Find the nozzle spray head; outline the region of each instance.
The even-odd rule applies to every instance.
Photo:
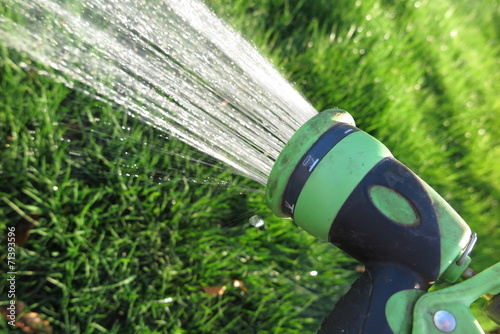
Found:
[[[322,240],[328,240],[328,234],[332,223],[340,208],[354,188],[371,168],[382,159],[393,155],[383,145],[355,127],[355,121],[349,113],[340,109],[330,109],[322,112],[305,123],[292,137],[279,156],[271,172],[267,187],[267,199],[269,207],[277,216],[293,218],[297,224],[316,237]]]
[[[277,216],[293,218],[296,223],[317,238],[331,242],[361,261],[386,259],[402,261],[411,253],[423,257],[428,256],[425,266],[429,265],[431,256],[435,261],[429,281],[437,278],[456,258],[469,241],[471,232],[468,226],[452,208],[429,186],[405,166],[394,158],[391,153],[381,142],[355,127],[354,119],[345,110],[330,109],[322,112],[308,121],[293,135],[279,156],[270,174],[266,193],[268,205]]]
[[[282,151],[272,169],[267,186],[266,196],[268,205],[275,214],[280,217],[292,217],[295,210],[295,203],[290,203],[286,195],[290,191],[301,189],[291,189],[293,186],[288,187],[289,180],[298,176],[293,174],[297,168],[304,167],[310,173],[316,167],[315,162],[319,157],[306,154],[325,133],[333,127],[342,124],[354,127],[356,123],[349,113],[343,110],[334,108],[326,110],[312,118],[301,127],[291,138]]]
[[[344,110],[332,109],[318,114],[303,125],[292,137],[279,156],[271,172],[267,187],[267,204],[277,216],[293,218],[296,223],[317,238],[329,241],[348,254],[365,264],[366,271],[324,322],[320,333],[336,333],[335,328],[341,328],[346,332],[386,333],[399,331],[394,321],[390,324],[385,310],[399,300],[405,305],[396,309],[411,310],[416,298],[426,291],[433,282],[457,262],[470,240],[471,231],[468,226],[460,217],[436,192],[409,169],[393,157],[391,153],[381,142],[355,127],[353,118]],[[351,309],[363,310],[363,315],[352,321],[349,316]],[[391,316],[391,320],[411,318],[411,312],[402,312],[397,317]],[[451,276],[456,276],[455,272],[466,268],[467,262],[463,268],[453,268]]]

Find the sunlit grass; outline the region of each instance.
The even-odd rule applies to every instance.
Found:
[[[356,264],[331,246],[313,239],[290,222],[273,218],[265,206],[262,186],[234,175],[225,167],[129,117],[125,113],[73,91],[34,72],[21,69],[19,64],[30,60],[2,47],[0,65],[0,227],[15,226],[30,216],[37,222],[24,248],[18,248],[17,296],[32,311],[39,313],[52,324],[55,333],[292,333],[313,332],[356,276]],[[359,126],[383,141],[401,159],[448,200],[479,235],[471,266],[478,271],[498,261],[500,180],[499,105],[498,37],[495,33],[496,2],[356,1],[228,1],[210,2],[218,13],[254,42],[319,110],[335,106],[351,111]],[[209,296],[201,288],[209,286],[227,286],[223,295]],[[256,213],[265,218],[265,227],[252,227],[247,220]],[[232,286],[233,279],[243,281],[248,291]],[[495,328],[490,321],[480,319],[485,328]],[[0,321],[0,329],[7,333],[8,325]],[[0,281],[0,290],[5,291],[5,280]],[[2,269],[7,264],[1,255]]]

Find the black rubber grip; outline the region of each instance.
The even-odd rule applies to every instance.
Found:
[[[341,299],[322,325],[319,333],[324,334],[330,333],[377,334],[392,333],[385,312],[387,301],[396,293],[403,290],[428,290],[430,283],[438,278],[440,266],[440,232],[435,203],[419,178],[400,162],[392,158],[385,158],[369,171],[352,192],[341,208],[334,220],[329,235],[329,241],[351,256],[365,264],[367,270],[352,286],[348,293]],[[416,223],[406,224],[395,221],[378,208],[371,196],[372,187],[382,187],[403,198],[415,212]]]
[[[387,320],[385,311],[387,302],[391,296],[400,291],[411,289],[417,289],[426,290],[429,285],[423,281],[423,278],[406,268],[395,265],[387,264],[378,264],[375,266],[367,266],[365,271],[361,277],[354,282],[350,289],[336,304],[333,310],[323,322],[317,334],[362,334],[392,334],[393,332],[390,328]]]

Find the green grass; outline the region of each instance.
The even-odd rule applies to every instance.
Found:
[[[29,59],[1,46],[0,71],[0,243],[5,247],[6,226],[18,226],[29,214],[38,221],[24,248],[18,248],[16,294],[29,308],[51,322],[55,333],[295,333],[313,332],[356,276],[356,264],[333,247],[315,240],[289,222],[272,217],[265,206],[262,186],[232,174],[227,168],[125,115],[123,111],[104,104],[38,74],[18,67]],[[473,255],[472,269],[481,270],[499,261],[500,177],[500,129],[498,3],[494,1],[469,2],[343,1],[228,0],[210,2],[218,14],[243,32],[319,110],[335,106],[351,111],[359,127],[379,138],[400,159],[445,197],[480,236]],[[211,297],[201,290],[202,286],[228,286],[224,295]],[[266,218],[265,228],[250,227],[247,219],[256,213]],[[480,315],[477,305],[475,310],[485,328],[492,331],[496,326]],[[231,285],[232,280],[244,280],[247,293]],[[5,280],[1,280],[1,302],[7,302]],[[0,254],[2,272],[6,272],[5,249]],[[182,155],[205,161],[207,165],[184,159]],[[5,322],[0,321],[2,333],[10,330]],[[319,271],[317,276],[308,275],[311,270]]]

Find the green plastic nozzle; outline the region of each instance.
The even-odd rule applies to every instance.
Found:
[[[366,265],[366,271],[346,295],[345,301],[338,304],[323,324],[319,333],[342,333],[333,329],[340,328],[345,332],[390,333],[394,331],[394,321],[388,322],[389,315],[385,313],[387,305],[394,305],[392,296],[400,296],[402,291],[412,291],[404,301],[402,309],[409,309],[415,298],[428,289],[430,285],[446,271],[452,279],[465,264],[453,265],[465,252],[471,236],[470,228],[454,210],[428,185],[404,165],[393,157],[390,151],[378,140],[355,127],[354,119],[345,110],[331,109],[322,112],[305,123],[292,137],[279,156],[270,174],[266,194],[268,205],[277,216],[291,218],[301,227],[315,237],[332,243]],[[359,316],[354,320],[349,318],[353,309],[359,310]],[[409,314],[403,312],[399,317],[403,318]]]
[[[330,227],[338,211],[355,187],[374,165],[384,158],[392,156],[388,149],[368,134],[355,128],[355,121],[349,113],[340,109],[330,109],[322,112],[305,123],[292,137],[279,156],[271,172],[267,187],[267,199],[268,205],[277,216],[294,218],[297,224],[314,236],[327,242]],[[298,198],[288,199],[286,194],[290,192],[301,193]],[[322,146],[323,152],[312,152],[310,148],[316,148]],[[298,178],[307,177],[307,182],[293,182]],[[302,167],[304,174],[296,176],[296,171]],[[332,133],[328,138],[327,133]]]
[[[283,193],[288,182],[301,158],[326,131],[333,126],[339,123],[343,123],[355,126],[355,121],[349,113],[340,109],[328,109],[312,118],[307,122],[293,135],[280,154],[271,171],[266,190],[266,197],[268,205],[275,215],[282,217],[290,217],[286,213],[282,212]]]

